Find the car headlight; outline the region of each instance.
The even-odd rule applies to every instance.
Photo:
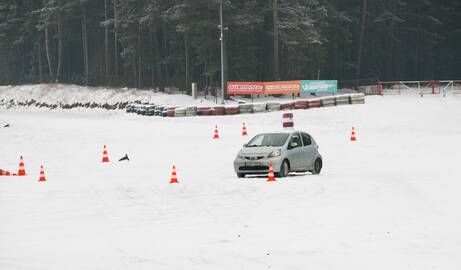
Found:
[[[277,157],[281,155],[281,151],[279,150],[276,150],[272,151],[269,155],[269,157]]]
[[[238,153],[237,158],[242,159],[244,159],[244,156],[240,153]]]

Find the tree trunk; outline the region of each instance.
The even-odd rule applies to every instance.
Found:
[[[155,56],[153,36],[153,31],[150,27],[148,30],[149,34],[149,39],[150,43],[149,46],[152,50],[151,53],[152,53],[150,69],[151,69],[151,86],[154,90],[156,86],[155,71]]]
[[[190,82],[189,65],[189,53],[188,38],[188,34],[186,33],[184,33],[184,37],[185,55],[185,89],[187,94],[190,94],[189,87]]]
[[[394,47],[395,31],[395,21],[393,20],[390,27],[390,38],[389,49],[387,59],[388,65],[387,63],[386,75],[385,79],[388,80],[393,80],[393,75],[392,77],[393,69],[393,51]],[[392,0],[392,11],[394,16],[396,16],[396,5],[395,0]]]
[[[133,78],[134,88],[135,88],[139,87],[137,85],[137,75],[136,66],[137,66],[135,62],[132,64],[133,70]]]
[[[104,14],[106,24],[105,25],[105,72],[106,86],[109,85],[109,51],[108,47],[109,41],[109,31],[107,22],[108,18],[108,0],[104,0],[104,9],[105,7]]]
[[[162,74],[160,58],[160,53],[159,36],[158,32],[155,32],[153,38],[154,52],[156,64],[156,75],[157,83],[161,92],[164,92],[164,86],[163,79],[161,75]]]
[[[58,17],[58,63],[56,75],[56,83],[59,83],[61,73],[62,59],[63,42],[62,37],[62,21],[61,14],[59,14]]]
[[[163,31],[162,29],[163,37],[163,56],[164,58],[168,58],[168,53],[169,55],[168,48],[168,32],[167,25],[165,24],[163,24]],[[169,65],[168,61],[165,61],[164,66],[165,70],[164,75],[166,88],[170,86],[169,77],[169,69],[168,65]]]
[[[119,0],[114,0],[113,5],[114,3],[114,80],[116,85],[118,85],[118,77],[119,73],[118,68],[118,20],[117,11],[118,13],[117,6],[117,1]]]
[[[280,79],[279,76],[279,37],[278,16],[278,0],[272,0],[272,5],[273,25],[273,72],[274,80],[277,81]]]
[[[82,39],[84,67],[85,71],[84,76],[84,85],[88,85],[89,81],[89,73],[88,52],[87,31],[87,25],[86,10],[84,2],[81,2],[82,14]]]
[[[48,25],[46,25],[44,30],[45,32],[45,46],[47,58],[49,73],[49,74],[51,77],[52,81],[56,80],[55,79],[55,75],[53,69],[53,65],[52,65],[50,49],[49,42],[49,34]]]
[[[42,83],[43,83],[43,79],[42,62],[42,54],[41,43],[39,39],[38,46],[38,57],[39,73],[39,82]]]
[[[360,73],[361,69],[361,62],[362,52],[366,23],[367,4],[367,0],[363,0],[362,18],[361,23],[360,37],[358,49],[357,64],[356,74],[356,78],[355,89],[357,90],[359,86]]]
[[[415,80],[419,80],[420,79],[419,60],[420,55],[421,31],[422,18],[421,13],[421,7],[419,7],[418,9],[417,18],[418,16],[417,31],[416,43],[415,54]]]
[[[141,30],[141,25],[139,21],[138,24],[138,88],[142,88],[142,47]]]

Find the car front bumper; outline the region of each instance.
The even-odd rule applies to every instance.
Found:
[[[267,174],[269,169],[269,163],[272,163],[272,166],[274,173],[279,173],[283,159],[280,155],[279,157],[270,158],[266,158],[258,160],[251,160],[242,159],[237,157],[234,161],[234,170],[236,173],[249,174]]]

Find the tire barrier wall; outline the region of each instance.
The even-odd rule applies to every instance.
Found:
[[[266,103],[261,103],[243,104],[228,106],[194,107],[196,106],[186,107],[167,107],[159,105],[147,104],[129,104],[126,108],[126,112],[131,113],[136,113],[142,115],[153,116],[175,117],[198,116],[223,115],[232,115],[271,112],[276,111],[308,109],[353,104],[365,104],[365,96],[362,92],[357,94],[348,94],[324,97],[306,100],[300,100],[284,102],[280,103],[271,101]]]
[[[86,102],[88,103],[76,102],[71,104],[65,103],[49,103],[37,101],[33,99],[27,101],[21,102],[16,101],[13,99],[8,100],[0,99],[0,106],[7,108],[18,107],[30,107],[45,108],[53,110],[56,109],[62,109],[85,108],[90,108],[92,109],[97,108],[109,110],[126,109],[130,102],[119,102],[112,104],[106,103]]]

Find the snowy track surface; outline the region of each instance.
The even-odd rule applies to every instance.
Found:
[[[264,178],[237,179],[232,168],[232,162],[241,145],[250,138],[240,137],[242,121],[246,123],[251,138],[256,133],[280,129],[282,112],[252,115],[190,118],[151,118],[110,111],[38,111],[0,110],[0,168],[17,170],[20,154],[24,155],[28,177],[0,177],[0,269],[112,270],[117,269],[249,269],[365,269],[430,269],[457,270],[461,269],[461,116],[461,97],[426,96],[422,98],[413,96],[367,97],[367,104],[294,111],[296,128],[310,132],[319,144],[324,160],[324,169],[319,176],[305,174],[267,183]],[[100,163],[104,143],[108,146],[109,157],[113,162],[128,152],[131,162]],[[168,185],[172,165],[176,164],[180,185]],[[37,182],[40,164],[44,165],[47,182]],[[356,127],[358,141],[352,144],[349,140],[351,126]],[[215,123],[219,128],[221,139],[211,140]],[[12,128],[1,128],[9,122]]]

